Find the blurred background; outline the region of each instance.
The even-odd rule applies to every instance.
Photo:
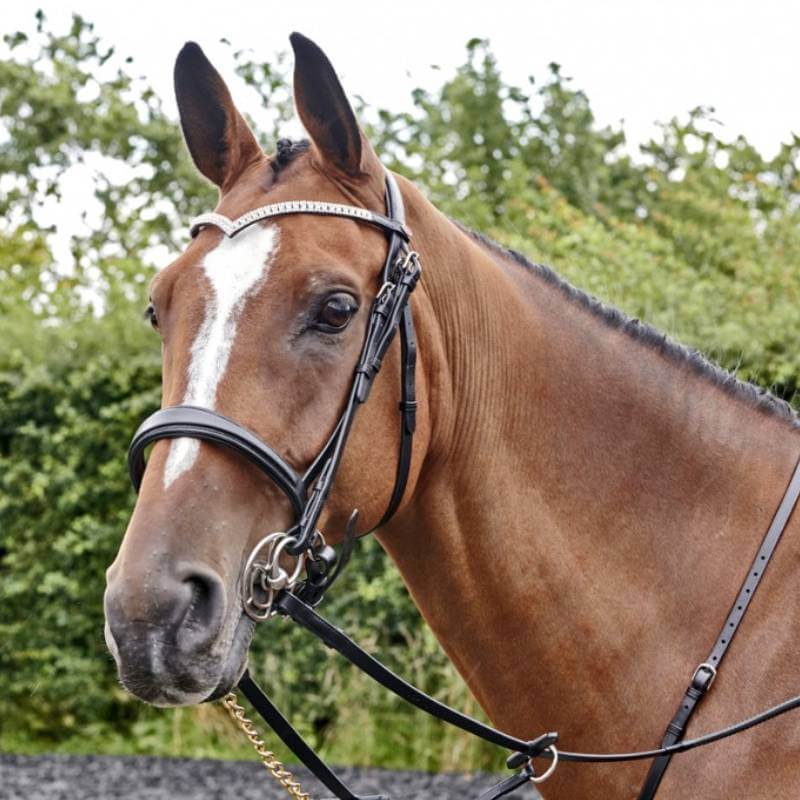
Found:
[[[184,39],[196,38],[214,60],[268,151],[280,135],[299,135],[291,103],[288,34],[294,27],[318,40],[336,65],[379,154],[388,166],[412,178],[445,213],[556,270],[582,289],[654,324],[730,369],[793,402],[800,377],[800,116],[796,86],[800,56],[795,40],[800,14],[781,3],[524,3],[463,4],[303,3],[300,10],[274,4],[138,4],[75,3],[76,14],[56,3],[5,8],[0,77],[0,752],[251,756],[218,706],[159,711],[133,700],[120,689],[102,635],[103,572],[114,557],[134,501],[123,463],[130,434],[160,401],[160,347],[142,317],[150,277],[187,243],[186,220],[215,205],[215,191],[195,173],[182,143],[171,90],[172,61]],[[306,736],[335,762],[429,769],[500,768],[499,756],[396,702],[308,638],[276,620],[258,631],[253,650],[252,669]],[[421,688],[470,713],[480,713],[412,606],[398,576],[375,542],[362,542],[351,568],[326,603],[327,615]]]

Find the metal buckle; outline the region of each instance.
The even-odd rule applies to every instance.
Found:
[[[383,301],[386,296],[392,291],[396,288],[395,283],[390,280],[386,280],[381,286],[375,298],[376,302],[379,301]]]
[[[422,266],[419,262],[419,253],[415,250],[410,250],[402,257],[404,263],[400,264],[400,269],[404,272],[412,268],[416,270],[422,270]]]
[[[716,668],[708,662],[703,662],[695,669],[690,683],[700,691],[705,692],[709,690],[715,681],[717,674]],[[696,682],[702,669],[703,670],[707,670],[710,675],[708,682],[701,687],[697,686]]]
[[[408,250],[405,254],[401,254],[398,259],[398,263],[396,267],[396,271],[400,277],[405,273],[417,280],[421,275],[422,271],[422,267],[418,253],[413,250]]]

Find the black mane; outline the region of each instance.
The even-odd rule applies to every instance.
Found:
[[[574,287],[549,267],[533,262],[517,251],[504,247],[487,236],[459,225],[469,236],[490,251],[520,265],[538,278],[557,288],[567,300],[584,308],[608,326],[621,331],[657,351],[671,360],[690,369],[695,373],[702,376],[731,395],[743,400],[758,411],[782,417],[800,428],[800,418],[790,404],[761,387],[738,379],[733,375],[710,361],[697,350],[681,345],[662,332],[650,325],[642,322]]]

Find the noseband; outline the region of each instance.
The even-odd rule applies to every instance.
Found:
[[[304,600],[316,604],[340,571],[348,557],[355,533],[357,511],[350,516],[342,554],[338,558],[317,529],[318,520],[329,497],[357,409],[367,401],[372,384],[399,327],[401,344],[400,443],[394,486],[384,514],[372,530],[389,521],[402,500],[408,478],[416,419],[415,378],[416,342],[409,298],[422,274],[418,255],[407,247],[411,236],[405,225],[404,205],[394,177],[387,170],[385,195],[386,215],[344,204],[297,200],[267,205],[250,211],[232,221],[219,213],[207,213],[195,218],[190,227],[193,238],[205,227],[216,227],[231,239],[253,224],[276,217],[299,214],[343,217],[378,227],[388,235],[388,252],[380,275],[380,288],[371,307],[364,340],[345,406],[326,444],[302,475],[264,441],[237,422],[207,408],[179,405],[157,411],[144,421],[134,435],[128,454],[128,469],[134,488],[138,491],[146,468],[145,449],[156,440],[188,437],[203,440],[234,451],[266,474],[288,499],[296,521],[288,532],[269,533],[253,550],[246,563],[242,581],[242,598],[245,612],[257,621],[270,616],[277,592],[297,587],[304,566],[307,572],[299,591]],[[296,557],[296,566],[291,575],[278,564],[283,555]]]
[[[138,492],[145,470],[145,448],[157,440],[191,437],[231,449],[266,474],[287,497],[296,521],[289,531],[269,533],[257,544],[246,561],[242,577],[243,610],[257,622],[279,613],[295,621],[380,684],[417,708],[488,742],[513,751],[506,764],[518,772],[488,790],[479,800],[497,800],[529,782],[539,783],[549,777],[558,762],[606,763],[654,759],[640,794],[640,800],[653,799],[672,756],[726,738],[800,707],[800,695],[732,726],[688,741],[683,738],[690,717],[709,689],[800,497],[800,461],[796,466],[783,497],[709,657],[697,667],[659,748],[631,753],[581,753],[556,750],[557,733],[547,733],[528,741],[505,734],[445,705],[407,683],[320,616],[313,608],[347,562],[355,536],[357,510],[351,514],[340,555],[327,546],[316,525],[332,488],[357,409],[366,402],[385,355],[399,327],[401,344],[400,441],[394,487],[378,528],[391,518],[403,498],[409,472],[416,415],[415,388],[416,339],[409,300],[422,272],[417,254],[409,248],[410,234],[406,228],[403,202],[393,176],[386,172],[385,215],[349,205],[307,201],[284,202],[256,208],[233,221],[218,213],[206,213],[192,221],[192,237],[208,225],[232,238],[249,226],[267,219],[294,214],[313,214],[348,218],[381,228],[388,236],[388,250],[347,401],[329,439],[303,475],[259,438],[240,424],[210,409],[180,405],[162,409],[145,420],[134,435],[128,454],[128,468],[134,487]],[[339,800],[387,800],[382,796],[359,797],[353,793],[309,746],[245,671],[238,686],[274,732]],[[550,759],[550,765],[538,776],[533,766],[536,759]],[[296,558],[291,573],[280,565],[284,555]],[[236,707],[235,696],[229,695],[225,702]]]

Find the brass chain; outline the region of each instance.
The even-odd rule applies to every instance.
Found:
[[[222,697],[222,702],[231,717],[238,725],[246,735],[260,759],[262,764],[294,800],[311,800],[310,794],[303,791],[300,784],[277,757],[268,749],[251,720],[247,718],[245,708],[238,703],[236,694],[231,692]]]

